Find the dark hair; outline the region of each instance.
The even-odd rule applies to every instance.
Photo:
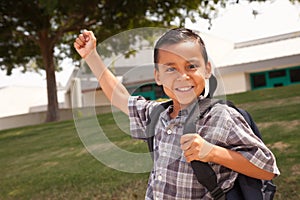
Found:
[[[158,69],[157,62],[158,64],[158,56],[160,47],[164,45],[170,45],[179,43],[185,41],[197,41],[200,46],[202,55],[206,65],[208,61],[208,58],[204,42],[200,36],[191,30],[186,28],[174,28],[165,33],[156,43],[155,47],[154,48],[154,60],[155,68]]]

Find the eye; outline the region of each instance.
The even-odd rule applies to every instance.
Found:
[[[195,70],[199,67],[198,66],[194,64],[190,64],[192,65],[188,65],[187,68],[186,66],[187,70]]]
[[[164,71],[169,72],[173,72],[177,70],[173,67],[169,67]]]

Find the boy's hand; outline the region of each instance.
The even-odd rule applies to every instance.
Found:
[[[181,148],[184,152],[184,155],[188,163],[194,160],[199,160],[204,162],[208,162],[210,161],[209,156],[210,158],[209,154],[213,148],[215,146],[214,145],[204,140],[199,134],[192,133],[190,134],[185,134],[182,136],[181,137],[180,144],[181,142]]]
[[[96,47],[96,39],[92,31],[90,31],[84,30],[76,39],[74,43],[74,46],[76,50],[82,58],[86,58]]]

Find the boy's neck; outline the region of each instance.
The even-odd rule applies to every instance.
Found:
[[[178,102],[173,100],[173,108],[170,114],[170,118],[174,119],[175,118],[179,115],[180,111],[185,109],[198,100],[196,100],[188,104],[181,104]]]
[[[180,111],[175,111],[173,110],[170,114],[170,118],[173,119],[177,117],[179,112]]]

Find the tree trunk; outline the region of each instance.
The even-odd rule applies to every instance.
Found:
[[[50,54],[48,55],[49,59],[52,59],[51,64],[47,65],[46,68],[47,89],[48,104],[47,109],[47,113],[46,122],[57,121],[59,118],[59,110],[57,96],[57,90],[55,73],[55,69],[53,59],[53,52],[50,56]]]
[[[59,118],[59,112],[57,96],[57,90],[55,73],[54,58],[54,47],[53,43],[49,37],[48,39],[48,34],[44,32],[43,31],[40,35],[40,46],[44,64],[46,72],[47,90],[48,104],[47,109],[47,113],[46,122],[57,121]]]

